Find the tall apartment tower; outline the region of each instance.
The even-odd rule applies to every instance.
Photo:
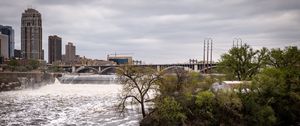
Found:
[[[62,39],[59,37],[55,35],[51,36],[49,36],[48,39],[48,62],[51,64],[56,61],[61,61],[62,59]]]
[[[65,47],[65,58],[67,63],[73,63],[71,62],[75,61],[76,49],[76,47],[72,44],[74,43],[69,42],[68,43]]]
[[[22,57],[26,59],[34,59],[36,60],[41,59],[45,56],[43,56],[42,43],[42,22],[41,15],[37,10],[30,8],[29,8],[22,13],[21,24],[21,49]]]
[[[3,57],[5,59],[9,59],[9,49],[8,46],[9,48],[8,44],[9,42],[8,39],[9,41],[8,37],[9,39],[8,35],[3,34],[2,35],[0,31],[0,57]]]
[[[0,25],[0,32],[3,34],[8,36],[8,54],[9,58],[13,58],[14,56],[14,49],[15,45],[14,36],[14,31],[12,27],[10,26],[6,26]]]

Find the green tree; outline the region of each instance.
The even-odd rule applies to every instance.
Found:
[[[300,118],[299,120],[300,114],[300,91],[299,93],[300,86],[295,87],[291,89],[289,86],[291,84],[285,83],[290,81],[286,81],[286,72],[279,69],[273,68],[269,68],[264,70],[263,69],[262,73],[258,74],[255,78],[253,82],[254,86],[256,86],[258,93],[258,97],[257,102],[267,105],[271,106],[275,113],[276,119],[277,117],[277,122],[275,122],[279,125],[294,125],[297,123],[295,122],[300,122]]]
[[[202,90],[203,88],[208,89],[210,88],[210,85],[204,85],[204,83],[202,83],[200,79],[201,79],[199,74],[194,72],[187,73],[189,72],[182,70],[180,71],[175,71],[175,73],[173,74],[165,74],[160,80],[158,84],[159,86],[160,97],[171,96],[176,96],[180,95],[184,93],[195,93],[195,91],[200,89]]]
[[[271,126],[275,124],[276,124],[276,120],[275,113],[272,107],[266,102],[257,94],[257,89],[256,91],[252,91],[247,93],[243,93],[241,92],[237,93],[240,99],[242,104],[241,113],[243,121],[240,122],[244,124],[242,125],[262,125]]]
[[[183,109],[180,103],[177,102],[174,98],[170,97],[165,97],[161,102],[157,102],[156,104],[157,110],[154,112],[158,113],[155,115],[160,115],[155,117],[155,119],[159,122],[157,123],[163,125],[167,125],[171,126],[176,125],[183,124],[186,118],[185,114],[183,111]]]
[[[144,117],[143,122],[149,123],[141,123],[141,125],[203,125],[236,125],[240,126],[247,125],[264,125],[268,126],[277,125],[298,125],[300,122],[300,65],[300,54],[297,47],[288,47],[283,50],[273,48],[270,52],[265,48],[255,51],[246,44],[241,47],[231,49],[228,54],[224,54],[219,65],[222,71],[230,75],[232,79],[247,80],[251,80],[251,83],[235,87],[236,91],[211,91],[210,88],[212,83],[216,82],[216,78],[212,77],[199,77],[199,74],[191,73],[178,72],[172,75],[163,76],[159,81],[159,93],[155,100],[155,107],[154,112],[147,117],[146,122]]]
[[[176,124],[185,125],[235,125],[242,120],[241,113],[241,101],[238,96],[233,93],[218,92],[214,92],[210,91],[211,84],[217,80],[213,77],[203,77],[198,74],[194,73],[185,73],[185,75],[179,76],[175,74],[173,75],[163,76],[162,80],[160,83],[159,92],[160,92],[156,99],[155,106],[155,112],[148,117],[148,121],[152,119],[152,124],[157,125],[170,125],[169,121],[171,121],[166,118],[162,119],[158,117],[163,117],[167,116],[174,117],[176,113],[180,113],[185,116],[184,123],[180,119],[172,118],[172,122],[176,122]],[[157,111],[165,101],[164,102],[165,98],[170,98],[170,97],[178,103],[178,106],[181,106],[182,110],[172,109],[173,112],[169,112],[167,115]],[[181,81],[180,88],[178,88],[178,77]],[[175,106],[169,106],[169,108],[173,108]],[[158,124],[157,118],[160,120]]]
[[[16,70],[18,66],[20,66],[19,62],[15,59],[11,59],[8,63],[8,66],[11,71],[15,71]]]
[[[272,66],[278,69],[283,72],[285,77],[284,78],[286,82],[288,90],[293,90],[293,88],[297,88],[300,82],[300,50],[296,47],[287,47],[283,50],[279,49],[273,49],[271,50],[268,62],[270,66]]]
[[[40,62],[37,60],[30,60],[29,59],[28,64],[26,67],[30,70],[34,70],[36,69],[40,66]]]
[[[215,100],[216,102],[213,108],[214,112],[214,117],[216,121],[216,124],[225,125],[240,125],[243,123],[242,112],[241,113],[242,107],[242,102],[239,96],[234,92],[220,91],[218,92],[214,92],[215,96]]]
[[[249,45],[245,44],[243,46],[239,47],[234,47],[229,50],[229,52],[221,56],[221,60],[219,62],[218,66],[219,70],[229,76],[230,79],[247,80],[251,80],[252,77],[259,72],[260,69],[265,66],[266,62],[266,60],[268,57],[268,49],[264,48],[260,50],[253,50]]]
[[[292,69],[298,67],[299,67],[300,57],[300,50],[295,46],[290,46],[292,47],[287,47],[283,50],[279,49],[281,48],[275,49],[271,49],[269,57],[268,64],[276,68]]]
[[[60,67],[56,65],[55,65],[48,67],[48,70],[51,72],[63,72],[63,69]]]
[[[254,78],[253,83],[256,88],[258,92],[259,97],[258,101],[262,102],[261,103],[270,105],[274,111],[277,119],[277,125],[295,125],[300,122],[300,80],[300,50],[296,47],[288,47],[283,50],[277,49],[272,49],[270,53],[268,62],[270,66],[270,68],[265,69],[259,74]]]
[[[196,105],[198,109],[196,109],[196,115],[198,115],[201,120],[202,121],[203,121],[205,125],[210,124],[214,119],[213,111],[215,102],[215,96],[212,92],[208,91],[202,91],[204,92],[199,92],[196,97],[195,104]]]

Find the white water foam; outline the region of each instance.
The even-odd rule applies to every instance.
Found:
[[[31,89],[16,91],[0,92],[0,125],[50,125],[48,126],[56,125],[113,125],[111,126],[120,125],[138,125],[138,121],[142,116],[135,111],[129,111],[130,114],[124,117],[119,116],[120,114],[116,112],[115,106],[118,102],[118,95],[121,90],[121,85],[117,84],[60,84],[57,78],[53,84],[47,85],[38,89]]]

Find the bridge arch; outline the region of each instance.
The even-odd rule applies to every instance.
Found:
[[[217,68],[217,66],[210,66],[208,67],[203,68],[199,71],[202,72],[203,72],[214,69],[215,68]]]
[[[178,70],[189,71],[193,71],[191,68],[183,66],[169,66],[161,70],[163,72],[172,72],[172,70]]]
[[[119,70],[122,69],[116,66],[109,66],[111,67],[107,67],[100,71],[99,73],[102,74],[114,74],[118,71],[115,70]]]
[[[97,74],[100,72],[95,68],[87,66],[82,66],[75,70],[75,73],[79,73],[85,71],[85,70],[89,70],[94,71],[92,72]]]

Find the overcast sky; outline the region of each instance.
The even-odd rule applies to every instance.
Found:
[[[80,55],[95,59],[106,59],[106,55],[113,53],[128,54],[133,55],[134,59],[144,61],[147,63],[181,63],[186,62],[190,59],[202,59],[203,55],[203,39],[209,37],[213,39],[213,58],[215,61],[219,59],[221,54],[225,52],[232,47],[232,42],[234,38],[240,38],[254,48],[260,48],[264,46],[271,48],[281,48],[291,45],[300,46],[300,0],[185,0],[0,0],[0,24],[12,26],[15,30],[16,49],[20,49],[20,34],[21,14],[29,7],[36,9],[42,14],[43,32],[43,47],[45,50],[45,58],[47,61],[48,53],[48,35],[57,35],[63,38],[63,47],[68,42],[73,42],[76,46],[76,53]]]

